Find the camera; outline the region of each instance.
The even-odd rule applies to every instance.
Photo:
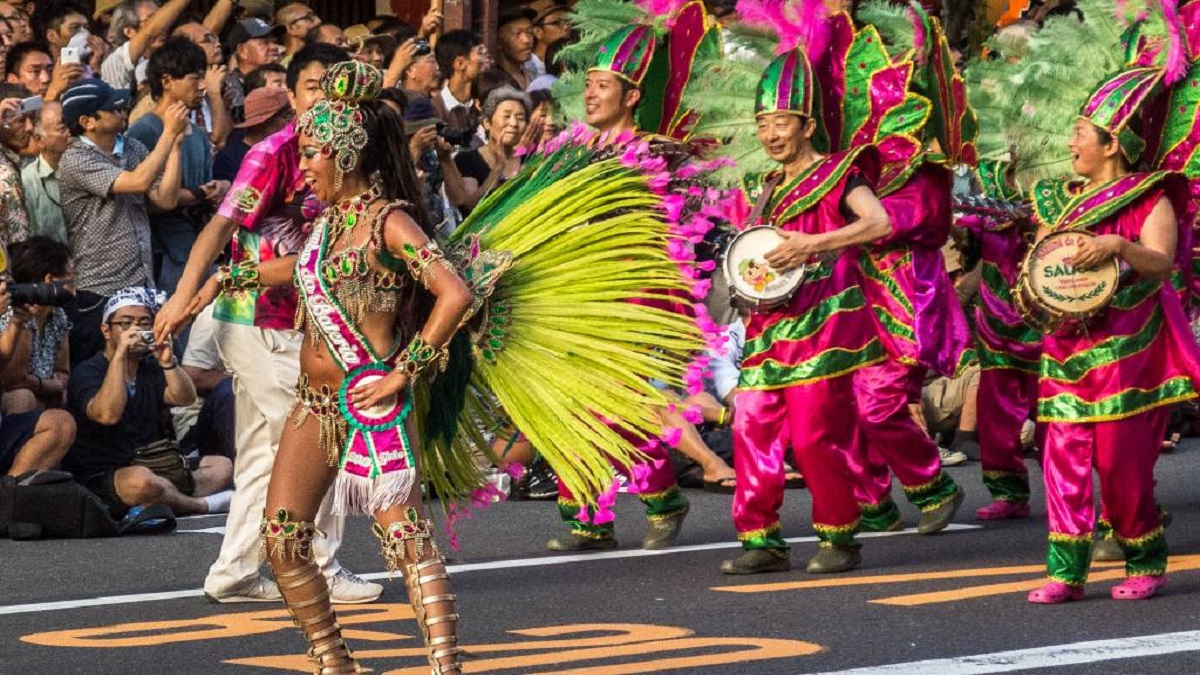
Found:
[[[153,345],[155,342],[155,334],[153,330],[140,330],[139,333],[141,339],[144,344],[149,345]]]
[[[474,131],[470,129],[449,128],[444,122],[437,122],[437,136],[447,141],[450,145],[458,147],[469,147],[475,135]]]
[[[11,299],[11,304],[15,306],[32,305],[61,307],[69,303],[75,297],[60,281],[42,284],[9,284],[8,289]]]
[[[420,39],[414,41],[414,56],[424,56],[432,53],[432,47],[429,41]]]

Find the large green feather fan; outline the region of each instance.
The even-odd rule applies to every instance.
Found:
[[[454,406],[443,413],[424,410],[426,445],[423,470],[452,476],[434,487],[444,496],[460,498],[478,483],[469,460],[483,445],[477,429],[504,417],[522,431],[575,495],[588,503],[610,486],[614,474],[609,460],[626,467],[643,458],[639,450],[621,437],[621,430],[649,440],[663,431],[654,408],[669,404],[651,380],[681,387],[690,358],[705,345],[689,317],[629,300],[638,299],[667,302],[688,287],[666,248],[671,236],[661,210],[662,200],[643,171],[596,148],[589,134],[576,127],[544,153],[531,157],[520,173],[480,203],[448,242],[448,250],[463,263],[498,256],[504,259],[493,270],[490,298],[456,341],[451,371],[456,360],[471,373],[469,384],[440,381],[456,375],[446,372],[433,386],[456,394],[432,398],[433,404]],[[467,264],[467,281],[472,281],[475,268]],[[447,426],[456,427],[458,433],[444,433]],[[467,333],[471,344],[461,343]]]
[[[1118,71],[1125,63],[1126,54],[1122,39],[1128,28],[1128,21],[1118,16],[1113,2],[1106,0],[1079,0],[1076,4],[1084,18],[1081,22],[1075,14],[1051,17],[1042,28],[1016,27],[1002,31],[987,42],[987,57],[973,59],[967,66],[968,93],[979,118],[981,132],[978,143],[980,157],[1011,160],[1019,184],[1027,188],[1041,179],[1069,176],[1071,169],[1068,142],[1074,121],[1080,109],[1099,82]],[[1144,25],[1143,34],[1163,35],[1161,19]],[[1144,3],[1128,2],[1129,19],[1144,7]]]

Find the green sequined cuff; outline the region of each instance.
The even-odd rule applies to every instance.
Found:
[[[579,514],[583,506],[579,501],[560,498],[557,503],[561,518],[570,528],[573,534],[594,539],[612,538],[614,529],[612,523],[601,525],[596,525],[590,522],[586,523],[579,519]],[[595,513],[594,507],[588,506],[589,521],[594,519]]]
[[[783,538],[781,534],[781,524],[777,522],[772,525],[762,529],[738,533],[737,537],[745,550],[762,549],[769,549],[785,551],[790,550],[790,546]]]
[[[951,477],[942,470],[934,479],[924,484],[911,487],[905,486],[904,491],[909,501],[923,512],[931,511],[951,501],[959,489]]]
[[[824,547],[834,546],[841,547],[857,547],[861,545],[855,540],[855,535],[859,528],[860,520],[856,520],[849,524],[836,526],[814,523],[813,526],[820,541],[820,545]]]
[[[1119,536],[1115,537],[1125,554],[1126,558],[1126,572],[1128,576],[1153,576],[1165,574],[1167,565],[1168,549],[1163,528],[1160,526],[1137,538],[1126,539]]]
[[[651,519],[671,515],[688,505],[688,501],[681,491],[676,485],[657,493],[641,494],[637,497],[646,507],[647,516]]]
[[[1003,471],[989,471],[983,473],[983,482],[994,500],[1023,504],[1028,504],[1030,497],[1029,475]]]
[[[859,528],[864,531],[875,532],[886,532],[894,530],[901,521],[901,513],[893,500],[889,497],[878,504],[860,504],[861,519]]]
[[[1047,559],[1047,575],[1051,580],[1073,585],[1083,585],[1086,581],[1090,564],[1092,541],[1092,534],[1080,535],[1072,535],[1050,532]]]

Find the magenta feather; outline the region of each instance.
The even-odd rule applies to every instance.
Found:
[[[914,33],[913,42],[916,58],[918,63],[921,67],[925,67],[928,57],[927,45],[929,38],[925,17],[914,0],[907,8],[907,14],[913,26]]]
[[[784,53],[798,46],[804,47],[811,60],[817,60],[829,45],[831,28],[828,19],[828,11],[823,0],[738,0],[737,10],[742,21],[748,25],[774,31],[779,37],[778,53]]]
[[[652,16],[674,16],[678,11],[689,0],[638,0],[637,5],[644,11]]]
[[[1160,0],[1161,8],[1168,32],[1168,45],[1164,65],[1165,72],[1164,82],[1168,87],[1183,79],[1187,71],[1187,63],[1181,33],[1177,0]]]

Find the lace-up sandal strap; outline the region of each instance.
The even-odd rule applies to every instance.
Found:
[[[421,604],[427,607],[431,605],[446,602],[456,602],[456,595],[452,594],[443,594],[441,595],[435,595],[422,598]]]
[[[440,580],[446,580],[450,578],[449,574],[444,571],[440,573],[418,576],[417,583],[422,585]]]
[[[320,568],[314,564],[309,564],[287,572],[277,573],[275,576],[276,582],[281,591],[293,590],[304,586],[321,575]],[[293,577],[301,577],[294,581]]]
[[[428,628],[441,623],[459,620],[459,616],[456,612],[438,617],[426,619],[425,624]]]
[[[441,555],[437,555],[434,557],[415,564],[415,569],[419,572],[437,565],[445,565],[445,560]]]
[[[349,650],[343,638],[339,637],[317,644],[314,641],[310,650],[311,658],[318,663],[324,660],[324,657],[330,655],[350,657]]]
[[[439,661],[444,658],[452,656],[457,657],[462,652],[461,648],[455,647],[446,649],[433,651],[431,657],[435,661]],[[441,667],[447,667],[455,664],[444,664],[446,665]],[[455,661],[459,661],[456,657]]]
[[[325,602],[330,601],[330,595],[327,589],[326,591],[310,599],[293,603],[289,603],[289,609],[294,610],[302,609]]]
[[[311,642],[315,642],[321,640],[337,633],[343,629],[338,622],[334,621],[330,626],[317,632],[308,638]],[[332,615],[332,610],[330,610],[330,615]]]

